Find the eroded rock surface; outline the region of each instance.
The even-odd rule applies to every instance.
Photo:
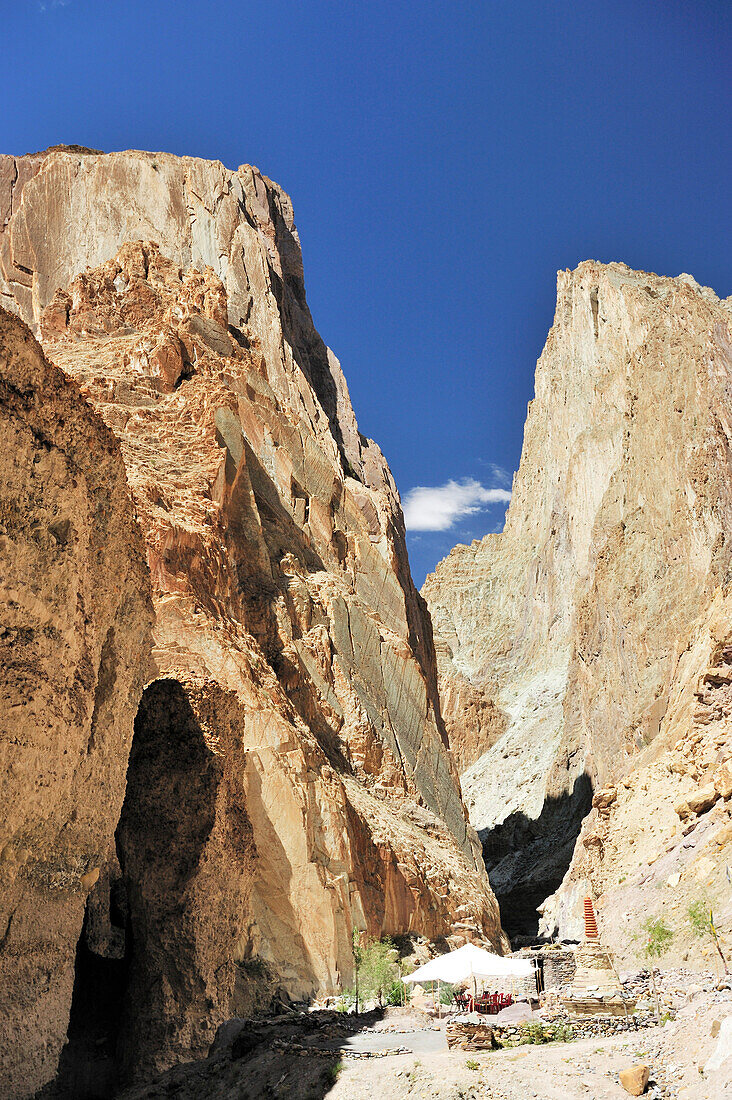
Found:
[[[732,715],[732,597],[724,585],[717,590],[690,633],[671,680],[668,706],[657,735],[651,744],[639,752],[623,776],[594,794],[592,811],[584,821],[569,870],[559,890],[543,904],[542,928],[551,935],[558,929],[571,936],[578,933],[582,891],[595,895],[603,940],[621,961],[639,956],[638,930],[649,917],[660,917],[674,934],[664,960],[715,969],[721,964],[711,939],[691,936],[688,907],[702,898],[712,909],[724,943],[732,932],[732,906],[726,869],[732,864],[732,789],[728,781],[732,759],[729,726]]]
[[[436,625],[443,698],[459,698],[465,679],[506,721],[505,731],[463,774],[462,783],[472,820],[484,839],[492,885],[502,899],[527,900],[526,924],[539,897],[557,888],[594,788],[603,788],[639,767],[641,752],[660,752],[660,733],[672,740],[683,734],[671,703],[688,675],[690,641],[704,626],[714,599],[725,598],[729,580],[732,503],[730,460],[732,353],[729,304],[687,276],[671,279],[588,261],[572,272],[559,272],[556,317],[537,367],[535,398],[529,406],[522,456],[504,531],[451,551],[422,589]],[[630,838],[614,840],[630,848]]]
[[[65,374],[47,361],[26,325],[0,308],[0,788],[0,1093],[3,1097],[30,1096],[53,1074],[66,1035],[74,978],[74,962],[88,895],[114,852],[114,832],[122,804],[135,712],[149,668],[152,611],[142,541],[134,517],[118,441]]]
[[[218,163],[136,152],[102,155],[75,148],[0,164],[6,220],[0,236],[0,295],[39,332],[49,354],[79,385],[119,439],[147,552],[155,607],[153,674],[193,717],[185,734],[212,774],[200,788],[181,772],[181,812],[200,801],[211,822],[210,834],[185,840],[196,863],[185,880],[176,841],[151,869],[146,858],[149,782],[134,769],[147,750],[134,746],[127,800],[118,836],[121,866],[106,871],[112,884],[122,873],[133,940],[132,973],[166,954],[169,897],[156,876],[188,884],[173,921],[181,940],[181,989],[149,989],[138,1000],[139,1022],[121,1025],[125,1064],[159,1069],[176,1061],[184,1044],[192,1056],[203,1054],[232,997],[232,958],[245,967],[258,960],[293,997],[352,983],[351,932],[357,926],[372,936],[413,931],[431,937],[482,937],[499,947],[505,944],[474,831],[468,823],[439,707],[430,619],[409,575],[399,497],[381,451],[359,433],[340,365],[313,328],[304,293],[300,248],[288,195],[248,165],[232,173]],[[140,736],[153,736],[153,784],[170,775],[167,749],[140,716]],[[236,853],[230,815],[238,815],[249,844]],[[99,951],[106,951],[104,921],[93,924]]]

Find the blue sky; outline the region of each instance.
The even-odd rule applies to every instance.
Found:
[[[724,0],[571,0],[442,1],[270,0],[236,3],[217,0],[15,0],[2,6],[5,108],[0,119],[0,151],[23,153],[65,141],[108,150],[137,147],[255,164],[291,193],[304,251],[307,293],[316,324],[343,364],[361,429],[381,443],[404,498],[416,486],[428,490],[411,510],[416,523],[443,527],[409,533],[410,557],[417,584],[452,545],[502,527],[508,475],[517,467],[534,368],[553,315],[556,270],[590,258],[618,261],[671,276],[686,270],[724,296],[732,293],[730,98],[732,5]]]

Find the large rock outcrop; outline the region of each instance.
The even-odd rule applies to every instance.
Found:
[[[530,403],[520,464],[504,531],[451,551],[422,589],[433,616],[448,723],[461,721],[449,702],[464,695],[465,680],[482,703],[467,768],[461,780],[472,819],[482,837],[491,879],[509,927],[529,932],[535,905],[559,885],[593,792],[637,768],[641,751],[657,752],[662,729],[681,736],[669,706],[688,658],[690,641],[729,582],[732,517],[730,437],[732,418],[730,305],[686,275],[673,280],[590,261],[559,275],[556,317],[537,367],[535,399]],[[494,742],[481,755],[478,737]],[[506,726],[495,739],[496,718]]]
[[[121,809],[135,713],[149,671],[151,604],[142,541],[134,517],[118,441],[63,372],[48,362],[26,325],[0,308],[0,655],[0,1028],[0,1095],[7,1097],[32,1095],[54,1072],[66,1035],[74,978],[74,963],[88,896],[114,853],[114,832]]]
[[[155,610],[153,669],[138,723],[118,841],[120,866],[103,872],[125,907],[130,973],[126,997],[137,1015],[120,1023],[123,1068],[163,1069],[181,1056],[204,1054],[242,976],[261,964],[293,997],[332,990],[352,982],[352,931],[481,938],[505,946],[474,830],[469,826],[440,713],[430,619],[409,575],[401,508],[391,474],[376,444],[359,434],[339,362],[316,333],[305,300],[301,255],[289,197],[252,167],[228,171],[219,163],[137,152],[103,155],[72,147],[0,164],[0,298],[37,330],[50,357],[75,380],[119,439],[149,564]],[[155,969],[173,940],[181,944],[179,986],[163,966],[163,989],[143,989],[145,969]],[[120,953],[118,931],[96,914],[92,929],[97,952]],[[180,770],[172,774],[171,741],[180,747]],[[187,818],[201,813],[211,826],[202,833]],[[166,723],[153,717],[162,707],[174,707]],[[162,836],[168,850],[146,858]],[[185,825],[173,836],[176,806]],[[237,828],[248,842],[236,847]],[[171,910],[171,894],[184,893]]]

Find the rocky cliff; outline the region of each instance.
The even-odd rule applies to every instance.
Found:
[[[300,247],[287,194],[249,165],[233,172],[214,162],[137,152],[103,155],[71,147],[26,158],[0,158],[0,299],[38,332],[48,355],[76,383],[118,439],[146,551],[156,621],[147,686],[138,712],[114,860],[100,871],[109,913],[89,908],[85,966],[77,966],[77,987],[93,980],[94,960],[122,958],[118,1061],[127,1076],[164,1068],[180,1058],[206,1052],[218,1022],[246,999],[262,974],[295,997],[352,982],[351,931],[483,938],[505,946],[474,830],[468,823],[440,712],[430,620],[409,575],[400,502],[388,467],[376,444],[359,434],[340,365],[313,328],[305,297]],[[105,828],[112,831],[121,815],[112,803]],[[144,633],[134,624],[130,638],[144,650]],[[108,546],[124,562],[124,545]]]
[[[149,669],[151,607],[142,540],[135,522],[118,441],[62,371],[49,363],[25,325],[0,308],[0,654],[0,805],[0,1093],[5,1097],[32,1095],[53,1073],[66,1035],[74,976],[74,963],[88,899],[99,889],[100,872],[115,857],[114,832],[121,809],[135,713]]]
[[[427,580],[423,592],[432,613],[440,658],[440,680],[448,724],[461,724],[463,697],[473,694],[465,726],[463,787],[471,816],[482,837],[492,883],[501,900],[505,923],[517,932],[535,927],[535,906],[560,884],[594,789],[608,786],[690,733],[677,708],[698,684],[700,653],[691,658],[692,639],[707,636],[706,660],[715,664],[725,635],[716,610],[713,643],[706,624],[728,591],[732,529],[730,305],[686,275],[673,280],[631,270],[623,265],[588,262],[559,275],[555,320],[536,370],[536,395],[529,407],[522,454],[504,532],[454,549]],[[715,725],[716,749],[703,754],[702,777],[729,745],[723,722]],[[621,830],[612,841],[629,856],[635,841]],[[655,803],[652,791],[634,831],[650,829],[647,812]],[[668,775],[673,791],[682,783],[679,772]]]

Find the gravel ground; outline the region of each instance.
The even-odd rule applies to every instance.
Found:
[[[651,1069],[648,1100],[729,1100],[732,1095],[732,1057],[716,1074],[705,1077],[702,1071],[715,1046],[714,1027],[732,1013],[732,993],[694,994],[674,1023],[629,1034],[489,1052],[470,1053],[445,1050],[444,1032],[431,1022],[416,1032],[407,1013],[362,1018],[357,1032],[336,1037],[314,1019],[280,1025],[263,1025],[253,1047],[251,1025],[234,1025],[216,1052],[204,1061],[177,1068],[145,1088],[128,1092],[126,1100],[149,1100],[172,1097],[178,1100],[372,1100],[627,1100],[627,1094],[617,1080],[620,1070],[643,1061]],[[410,1047],[410,1053],[365,1057],[364,1051]]]

